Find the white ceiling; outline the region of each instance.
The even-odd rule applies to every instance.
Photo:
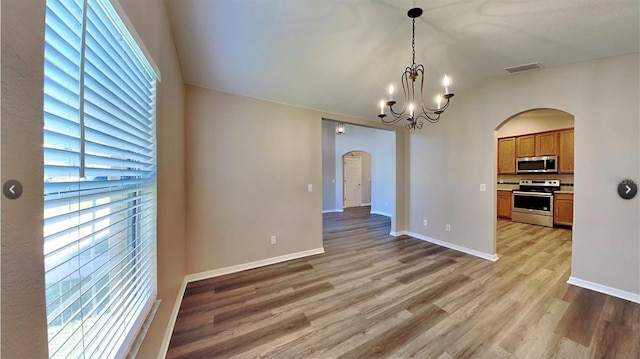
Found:
[[[617,55],[640,52],[640,0],[637,0],[365,0],[166,0],[183,73],[186,83],[216,90],[358,117],[376,119],[378,101],[384,96],[388,82],[399,83],[402,70],[411,63],[411,23],[405,12],[415,5],[426,11],[416,22],[416,63],[424,63],[429,84],[427,100],[437,91],[445,71],[452,79],[452,90],[459,95],[494,76],[509,76],[504,68],[534,62],[549,67]]]

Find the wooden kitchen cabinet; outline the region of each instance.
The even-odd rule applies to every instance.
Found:
[[[512,207],[512,191],[505,191],[497,190],[497,217],[502,218],[511,219]]]
[[[498,174],[516,174],[516,141],[514,137],[504,138],[498,139]]]
[[[516,157],[520,158],[523,157],[531,157],[535,156],[535,151],[536,147],[535,144],[535,135],[526,135],[524,136],[520,136],[516,137]]]
[[[550,132],[538,134],[535,135],[535,156],[551,156],[558,155],[558,132],[554,131],[555,132]]]
[[[566,130],[559,131],[559,173],[574,173],[574,129],[570,129]]]
[[[572,226],[573,222],[573,194],[559,193],[554,194],[554,224],[568,226]]]

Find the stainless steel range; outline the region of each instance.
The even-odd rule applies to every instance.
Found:
[[[512,212],[512,220],[518,222],[553,227],[554,202],[553,197],[554,191],[560,190],[560,180],[520,180],[519,185],[519,189],[513,191]]]

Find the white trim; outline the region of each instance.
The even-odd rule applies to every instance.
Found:
[[[328,213],[340,213],[344,211],[341,209],[332,209],[330,210],[323,210],[322,212],[323,214]]]
[[[623,299],[637,303],[640,303],[640,294],[629,292],[615,288],[603,285],[585,280],[581,279],[571,276],[566,283],[573,285],[605,294]]]
[[[142,328],[146,322],[148,318],[152,320],[155,313],[154,307],[157,311],[156,300],[156,296],[154,295],[149,298],[140,315],[136,318],[132,328],[122,344],[116,353],[116,358],[123,358],[133,351],[138,352],[133,348],[137,345],[139,346],[146,333],[146,329]]]
[[[161,73],[153,57],[145,45],[128,16],[122,6],[119,0],[108,0],[107,2],[111,4],[116,13],[126,28],[129,32],[132,38],[140,49],[143,55],[148,62],[151,68],[154,72],[159,82],[161,82]]]
[[[392,215],[390,214],[378,211],[375,211],[371,210],[370,212],[371,214],[375,214],[384,216],[388,217],[392,217]]]
[[[153,302],[149,313],[145,319],[139,332],[135,339],[132,343],[130,348],[127,350],[126,359],[135,359],[145,337],[152,322],[154,318],[158,308],[162,300],[158,299]],[[115,357],[120,357],[119,355]]]
[[[324,247],[313,249],[261,260],[233,266],[192,274],[185,276],[173,309],[171,314],[170,321],[167,327],[160,350],[160,359],[165,359],[169,346],[171,337],[186,288],[188,283],[232,273],[287,261],[304,257],[325,253]]]
[[[404,230],[402,231],[392,231],[391,230],[390,235],[396,237],[404,235],[409,235],[409,232]]]
[[[371,206],[371,203],[362,203],[361,206]]]
[[[226,267],[203,272],[191,274],[185,277],[186,283],[215,277],[228,274],[278,263],[300,258],[325,253],[324,248],[321,247],[313,249],[284,255],[265,259],[247,263]]]
[[[488,260],[494,262],[498,260],[498,254],[491,254],[484,252],[482,252],[465,247],[451,243],[432,238],[427,236],[421,235],[413,232],[409,232],[408,235],[415,238],[441,246],[445,247],[461,252],[465,253]]]
[[[185,277],[179,290],[172,312],[170,316],[166,331],[160,348],[159,359],[165,359],[167,354],[170,342],[171,337],[174,329],[178,314],[184,295],[186,289],[187,283],[186,277]]]

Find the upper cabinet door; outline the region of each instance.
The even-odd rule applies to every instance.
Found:
[[[559,173],[574,173],[574,129],[560,131],[559,136]]]
[[[535,135],[535,156],[547,156],[558,155],[558,132],[549,132]]]
[[[516,138],[516,155],[518,158],[525,157],[531,157],[535,156],[535,135],[526,135],[524,136],[520,136]]]
[[[498,139],[498,174],[516,174],[516,143],[515,138],[511,137],[512,138],[506,138]]]

